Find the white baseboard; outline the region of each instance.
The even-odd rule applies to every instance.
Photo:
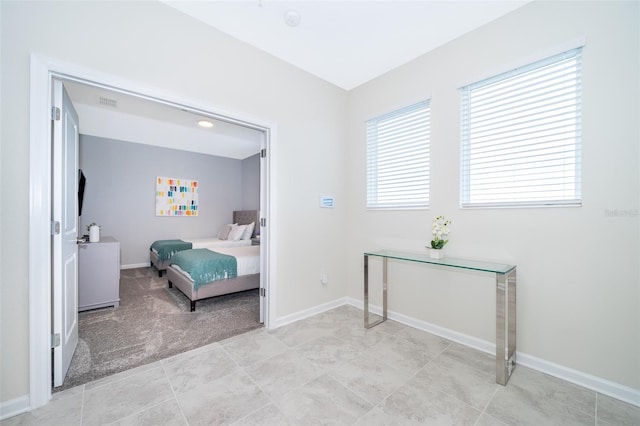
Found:
[[[145,267],[149,267],[151,263],[147,262],[145,263],[131,264],[125,265],[121,265],[120,268],[121,270],[128,269],[140,268]]]
[[[640,407],[640,390],[623,385],[567,367],[547,361],[537,357],[517,352],[516,359],[518,364],[525,366],[572,383],[625,402]]]
[[[408,316],[391,311],[388,311],[388,318],[398,322],[439,336],[473,348],[489,354],[495,355],[496,348],[495,343],[490,342],[467,335],[430,323]],[[363,301],[351,298],[347,298],[347,303],[359,309],[364,310]],[[374,305],[370,305],[369,310],[373,313],[382,316],[382,308]]]
[[[611,397],[640,407],[640,390],[623,385],[542,359],[516,350],[516,363],[561,379]],[[404,324],[439,336],[490,354],[495,355],[495,343],[479,339],[417,319],[388,310],[387,314],[388,318]],[[363,301],[348,297],[346,303],[359,309],[364,310]],[[382,307],[370,305],[369,311],[382,316]]]
[[[30,410],[29,395],[25,395],[11,400],[0,402],[0,421],[1,421],[29,411]]]
[[[347,304],[347,298],[341,298],[333,301],[322,304],[308,309],[284,316],[285,317],[276,318],[275,324],[270,324],[270,328],[274,329],[321,313],[335,308],[343,305]]]

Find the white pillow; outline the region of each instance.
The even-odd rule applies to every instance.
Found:
[[[237,225],[238,224],[224,224],[220,229],[217,235],[217,238],[221,240],[227,240],[229,234],[233,227]]]
[[[251,239],[255,226],[255,222],[253,222],[245,226],[247,227],[246,228],[244,234],[243,232],[242,240],[246,240]]]
[[[228,238],[226,238],[230,241],[237,241],[241,239],[245,231],[246,227],[246,225],[234,225],[229,233]]]

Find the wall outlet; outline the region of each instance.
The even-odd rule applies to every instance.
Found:
[[[328,282],[328,277],[326,273],[321,273],[320,276],[320,280],[321,284],[326,285]]]

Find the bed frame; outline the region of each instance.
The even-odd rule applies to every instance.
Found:
[[[237,292],[259,288],[260,284],[260,274],[245,275],[230,279],[225,279],[203,284],[195,291],[193,287],[194,282],[171,266],[167,268],[167,276],[169,288],[176,287],[190,299],[190,311],[195,312],[196,301],[208,298]]]
[[[251,238],[255,237],[256,233],[260,225],[258,221],[258,210],[244,210],[242,211],[233,211],[233,219],[232,223],[236,223],[240,225],[245,225],[254,222],[255,224],[254,230]],[[171,259],[160,261],[156,253],[150,250],[150,267],[155,267],[158,271],[159,278],[161,277],[168,267]]]
[[[159,278],[160,277],[162,277],[163,273],[166,271],[169,264],[170,259],[159,261],[157,255],[154,251],[150,250],[150,267],[155,267],[157,269]]]

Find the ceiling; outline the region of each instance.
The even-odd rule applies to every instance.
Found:
[[[365,0],[280,1],[270,0],[221,0],[211,1],[162,0],[162,2],[253,46],[269,53],[341,88],[350,90],[376,77],[522,6],[532,0],[379,0],[375,1]],[[286,15],[289,11],[291,17],[299,16],[298,26],[287,26]]]
[[[134,96],[73,81],[64,81],[65,87],[79,116],[79,125],[81,134],[188,151],[242,160],[259,152],[262,135],[260,131],[193,113],[177,107],[168,105]],[[206,119],[215,125],[211,128],[198,127],[198,120]]]
[[[279,1],[268,0],[198,1],[160,1],[215,28],[346,90],[350,90],[376,77],[526,4],[532,0],[459,0],[371,1],[367,0]],[[203,129],[195,124],[203,117],[182,109],[114,91],[66,80],[65,85],[80,117],[80,132],[84,134],[238,159],[244,159],[259,152],[262,132],[215,119],[213,128]],[[287,25],[292,21],[299,21],[296,26]]]

